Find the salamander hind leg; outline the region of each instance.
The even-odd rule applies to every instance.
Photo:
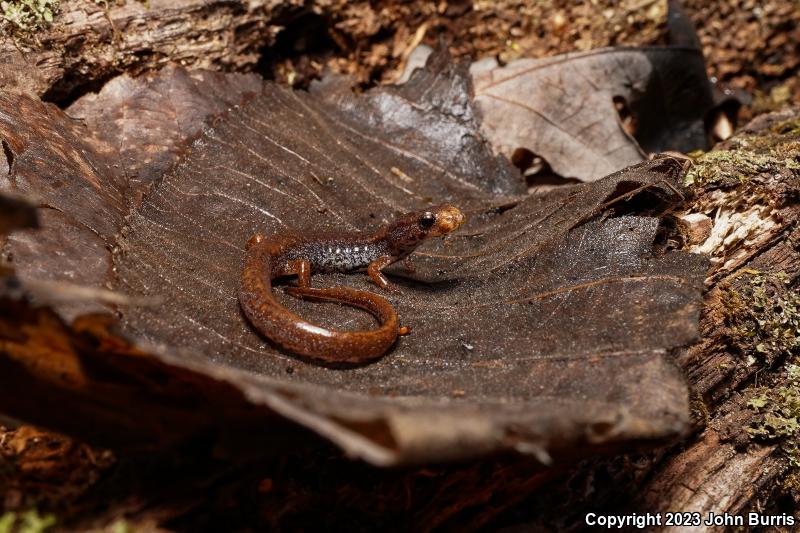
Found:
[[[296,274],[298,279],[298,286],[305,288],[310,287],[311,268],[310,263],[307,259],[296,259],[288,262],[286,275]]]

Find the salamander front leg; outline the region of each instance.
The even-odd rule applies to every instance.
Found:
[[[392,256],[382,256],[368,264],[367,272],[370,277],[380,288],[393,292],[399,292],[396,288],[392,287],[385,275],[380,271],[384,268],[396,261]]]
[[[288,262],[289,271],[288,274],[296,274],[298,279],[298,286],[305,288],[310,287],[310,279],[311,271],[310,262],[305,259],[297,259]]]
[[[249,250],[253,247],[260,244],[265,241],[266,237],[262,234],[255,234],[251,236],[246,245],[246,249]]]

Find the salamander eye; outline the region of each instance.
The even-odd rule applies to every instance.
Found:
[[[419,218],[419,223],[423,228],[427,229],[433,226],[436,221],[436,215],[430,212],[426,212]]]

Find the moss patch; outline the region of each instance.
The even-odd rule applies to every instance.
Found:
[[[35,509],[24,513],[7,512],[0,516],[0,533],[42,533],[48,530],[54,525],[56,521],[54,516],[49,514],[45,515],[40,515]]]
[[[685,176],[684,181],[685,185],[703,185],[718,182],[725,178],[731,178],[743,181],[750,177],[770,170],[777,162],[771,157],[748,151],[711,151],[700,156],[693,162],[695,163]]]
[[[771,131],[774,133],[781,135],[800,135],[800,119],[792,118],[794,119],[790,119],[778,122],[772,126]]]
[[[789,286],[789,280],[785,273],[767,275],[753,270],[744,270],[744,275],[749,276],[747,282],[736,288],[730,288],[723,291],[722,300],[725,307],[725,317],[730,329],[730,339],[735,348],[745,355],[750,355],[767,363],[797,352],[800,347],[800,294]]]
[[[790,364],[787,369],[788,379],[785,385],[777,388],[759,387],[754,390],[754,394],[748,403],[749,407],[757,411],[760,416],[746,429],[752,437],[771,442],[778,442],[792,467],[800,469],[800,441],[798,433],[800,426],[800,365]]]
[[[27,33],[38,31],[47,27],[53,20],[58,10],[59,4],[59,0],[17,0],[11,1],[4,0],[0,2],[0,10],[2,13],[2,19],[6,25],[11,25],[12,31]]]
[[[699,186],[727,182],[732,185],[742,182],[759,175],[785,169],[800,171],[800,143],[797,138],[800,134],[800,120],[793,118],[775,123],[770,128],[772,135],[741,135],[731,140],[726,149],[695,155],[693,166],[687,173],[684,179],[685,184]]]
[[[727,317],[732,333],[731,339],[739,350],[768,364],[781,358],[787,358],[792,362],[786,366],[785,379],[780,387],[759,386],[752,389],[748,406],[759,414],[746,430],[755,439],[779,443],[791,466],[800,469],[800,363],[800,294],[789,286],[788,277],[782,273],[767,275],[753,271],[746,271],[751,279],[736,291],[730,290],[726,300]]]

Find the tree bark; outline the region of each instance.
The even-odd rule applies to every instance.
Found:
[[[170,63],[197,68],[234,71],[252,70],[260,59],[262,47],[271,45],[283,24],[303,10],[297,3],[260,1],[196,0],[154,0],[147,2],[91,2],[68,0],[61,3],[54,23],[46,28],[20,28],[6,22],[6,36],[0,44],[0,84],[8,89],[12,88],[40,96],[46,100],[62,102],[71,100],[85,92],[98,89],[105,81],[123,72],[133,76],[158,69]]]

